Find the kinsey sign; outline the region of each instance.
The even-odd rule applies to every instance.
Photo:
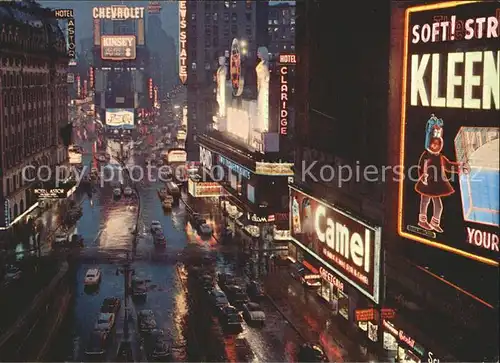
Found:
[[[95,19],[123,20],[134,19],[143,19],[144,15],[145,7],[137,7],[115,6],[111,6],[109,7],[94,7],[92,11],[93,17]]]
[[[376,303],[379,303],[380,259],[381,228],[370,226],[339,210],[295,188],[290,186],[290,227],[292,238],[296,243],[314,256],[343,279],[351,284]]]
[[[186,84],[188,76],[187,67],[187,9],[186,5],[187,1],[182,0],[178,2],[179,10],[179,77],[182,84]]]
[[[499,3],[494,2],[453,1],[407,8],[405,19],[404,70],[402,81],[403,104],[401,118],[400,153],[400,170],[406,170],[411,177],[400,179],[398,214],[398,232],[401,236],[426,245],[494,266],[498,266],[499,248],[498,244],[499,212],[500,208],[498,195],[499,175],[499,126],[500,96]]]

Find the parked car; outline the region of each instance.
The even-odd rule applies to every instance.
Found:
[[[72,234],[69,240],[70,247],[83,247],[84,245],[84,240],[82,236],[78,234]]]
[[[254,301],[260,301],[265,295],[264,290],[262,286],[259,282],[255,281],[250,281],[247,285],[246,291],[250,299]]]
[[[220,288],[224,291],[226,291],[226,289],[229,285],[233,285],[237,283],[236,280],[236,279],[232,274],[228,273],[218,273],[218,284]]]
[[[97,268],[94,268],[87,270],[84,280],[84,285],[87,286],[94,286],[99,284],[101,280],[101,271]]]
[[[158,361],[166,361],[171,355],[171,345],[166,339],[163,330],[157,329],[153,329],[150,333],[148,337],[144,340],[144,345],[146,353],[151,360]]]
[[[317,344],[306,343],[301,346],[299,350],[297,358],[299,362],[328,362],[328,359],[325,354],[321,346]]]
[[[20,280],[22,276],[22,271],[17,267],[13,265],[8,265],[10,266],[7,266],[4,278],[10,282]]]
[[[68,236],[66,233],[62,232],[58,232],[55,234],[54,241],[55,242],[53,242],[55,246],[65,246],[68,240]]]
[[[128,197],[133,195],[133,189],[129,186],[128,186],[124,188],[124,195]]]
[[[241,286],[235,285],[229,285],[227,288],[226,293],[228,298],[232,305],[239,306],[241,306],[249,302],[249,299],[245,291]]]
[[[201,285],[204,290],[209,291],[213,289],[215,284],[213,276],[208,273],[203,273],[205,274],[199,275],[199,280]]]
[[[94,327],[94,330],[107,331],[109,331],[114,327],[115,323],[115,314],[113,313],[100,313]]]
[[[162,247],[166,246],[167,242],[165,237],[161,230],[156,230],[154,234],[153,232],[153,239],[154,245],[158,247]]]
[[[86,347],[85,350],[85,354],[88,356],[94,356],[99,357],[105,354],[107,346],[108,338],[108,332],[104,331],[92,331]]]
[[[210,299],[212,304],[218,309],[220,309],[224,307],[229,305],[229,302],[224,292],[218,288],[216,288],[210,291],[209,297]]]
[[[101,313],[112,313],[116,315],[119,311],[121,306],[121,302],[120,298],[116,297],[108,297],[106,298],[105,298],[101,306]]]
[[[254,302],[250,302],[248,303],[243,305],[243,316],[247,323],[258,323],[263,325],[265,323],[266,317],[266,316],[259,304],[258,304]]]
[[[221,310],[221,322],[227,327],[233,328],[237,330],[241,330],[242,328],[241,324],[243,320],[240,314],[236,308],[233,306],[229,305],[224,307]]]
[[[145,280],[137,277],[133,277],[131,286],[132,290],[132,296],[135,298],[145,298],[147,295],[147,285]]]
[[[200,234],[204,236],[211,236],[212,234],[212,228],[209,224],[205,223],[204,223],[200,225],[199,230]]]
[[[138,324],[139,330],[142,333],[149,333],[156,329],[157,327],[157,323],[154,314],[155,313],[151,310],[142,310],[138,312],[137,317]]]

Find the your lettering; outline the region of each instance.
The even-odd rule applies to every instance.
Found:
[[[467,242],[476,246],[492,251],[499,252],[499,236],[496,234],[468,227],[467,228]]]

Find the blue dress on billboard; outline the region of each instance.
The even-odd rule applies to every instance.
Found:
[[[432,139],[434,129],[438,128],[442,129],[444,125],[444,121],[442,119],[438,119],[434,114],[432,114],[430,119],[428,120],[426,124],[425,137],[425,148],[426,150],[429,148],[431,137]]]

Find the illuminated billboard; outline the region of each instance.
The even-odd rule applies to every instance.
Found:
[[[181,150],[177,149],[179,150],[169,150],[167,157],[168,161],[168,163],[185,163],[187,160],[187,153],[185,150]]]
[[[144,17],[145,7],[129,7],[122,5],[113,5],[115,6],[101,7],[94,7],[92,10],[93,19],[121,20],[138,19],[143,19]]]
[[[291,238],[298,245],[316,258],[339,276],[355,287],[362,293],[376,303],[380,300],[380,284],[381,228],[370,226],[363,222],[293,187],[289,187],[290,193],[290,224]]]
[[[244,86],[244,77],[242,71],[241,50],[240,52],[239,40],[235,38],[232,42],[231,46],[230,67],[230,73],[231,81],[233,92],[233,96],[239,96],[242,94]]]
[[[187,6],[187,1],[183,0],[178,0],[179,12],[179,77],[182,84],[186,84],[188,76],[187,67]]]
[[[104,60],[132,60],[136,59],[136,39],[135,35],[101,35],[101,58]]]
[[[498,125],[500,105],[500,55],[498,37],[498,2],[446,2],[438,4],[407,8],[405,19],[405,32],[400,151],[400,167],[409,177],[401,178],[399,189],[398,233],[403,237],[487,264],[498,266],[499,188],[499,129]]]
[[[215,182],[207,182],[197,181],[190,179],[188,181],[188,191],[192,196],[197,197],[217,197],[225,195],[223,187],[219,183]]]
[[[134,109],[115,109],[109,108],[111,109],[106,109],[105,119],[105,123],[107,127],[116,127],[129,129],[134,128]]]
[[[280,93],[279,116],[279,135],[288,135],[289,113],[289,88],[288,79],[289,67],[296,65],[296,54],[280,54],[279,57]]]

